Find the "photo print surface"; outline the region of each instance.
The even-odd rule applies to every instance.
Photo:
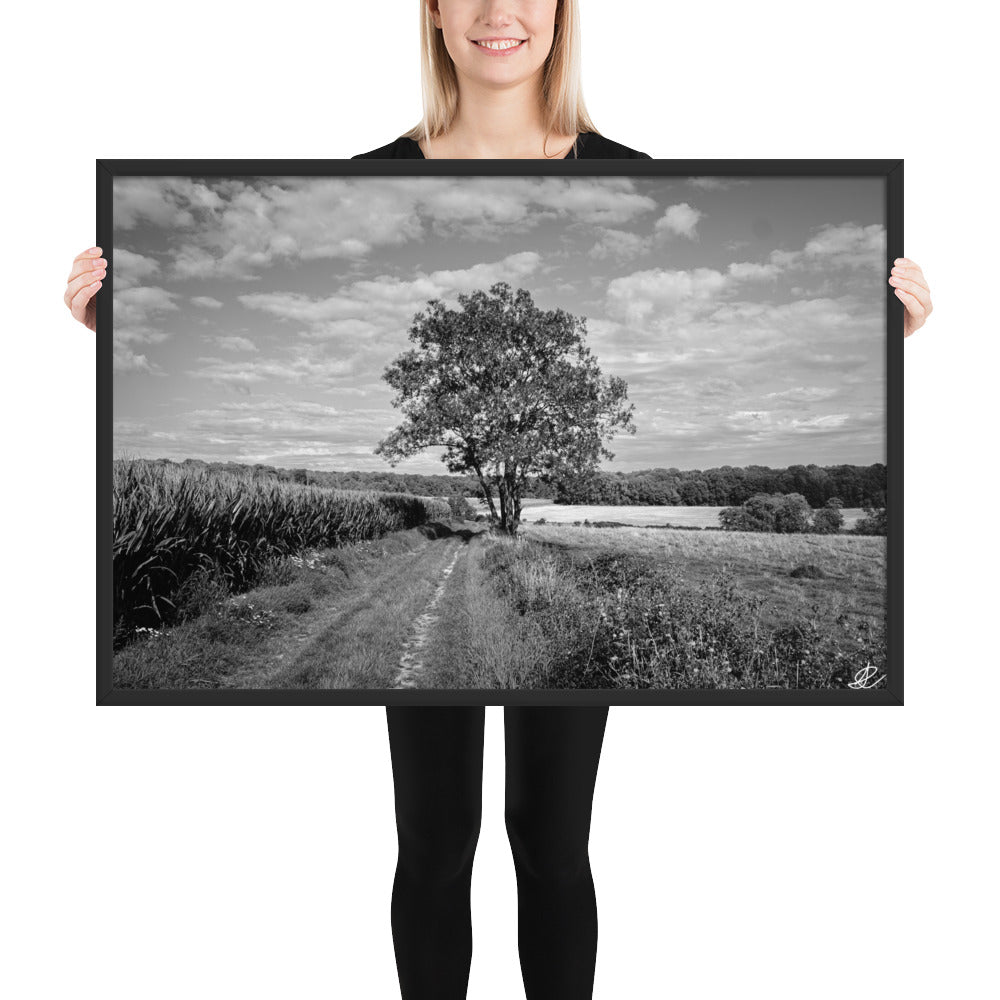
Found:
[[[113,639],[112,684],[117,691],[351,692],[387,702],[403,693],[464,694],[489,702],[517,692],[549,699],[580,691],[598,700],[632,692],[867,692],[886,684],[887,483],[885,178],[866,176],[478,176],[116,176],[113,181]]]

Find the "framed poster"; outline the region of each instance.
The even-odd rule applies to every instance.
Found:
[[[902,704],[902,306],[886,282],[902,247],[902,160],[521,160],[97,161],[98,242],[110,263],[97,308],[98,704]]]

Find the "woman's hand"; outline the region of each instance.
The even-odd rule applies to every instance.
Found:
[[[922,326],[933,309],[927,282],[919,266],[907,258],[896,258],[888,283],[894,287],[895,293],[904,305],[904,339]]]
[[[92,331],[96,331],[96,303],[94,297],[101,285],[106,272],[107,261],[100,256],[101,247],[93,247],[77,255],[74,260],[67,284],[64,300],[74,318],[83,323]]]

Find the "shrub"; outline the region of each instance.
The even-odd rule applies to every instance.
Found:
[[[878,508],[864,507],[866,516],[858,519],[851,530],[853,534],[866,535],[887,535],[887,513],[886,508]]]
[[[738,507],[732,507],[722,510],[719,515],[720,524],[725,530],[785,533],[797,533],[809,530],[811,510],[804,496],[798,493],[776,494],[755,494]]]
[[[806,564],[795,567],[791,570],[789,574],[791,578],[797,578],[818,579],[825,578],[827,574],[819,567],[813,564]]]
[[[814,512],[813,517],[812,531],[815,533],[826,534],[838,533],[842,528],[844,520],[841,508],[843,503],[837,498],[830,498],[824,507]]]
[[[447,500],[451,516],[455,519],[472,521],[476,520],[476,512],[465,496],[450,495]]]

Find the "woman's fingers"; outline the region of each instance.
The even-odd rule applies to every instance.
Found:
[[[74,258],[74,262],[76,261],[95,258],[101,255],[102,250],[99,246],[95,246],[83,251]]]
[[[71,310],[76,318],[82,322],[83,318],[74,311],[73,303],[81,291],[88,289],[90,297],[99,289],[101,280],[106,276],[106,260],[99,256],[101,248],[95,247],[78,255],[74,259],[64,295],[64,301]],[[89,296],[83,298],[84,303]]]
[[[74,272],[78,271],[81,264],[85,266],[102,256],[102,248],[95,246],[76,255],[73,259],[73,268]]]
[[[901,300],[908,311],[919,317],[925,316],[925,309],[923,303],[914,295],[910,292],[897,288],[896,293]]]
[[[894,288],[894,292],[903,304],[905,309],[904,320],[904,337],[909,335],[921,327],[933,310],[929,287],[921,269],[912,261],[907,258],[896,258],[888,281]]]
[[[80,292],[89,289],[91,294],[97,291],[107,273],[102,269],[82,274],[68,282],[64,294],[64,302],[72,309],[72,303]]]
[[[102,286],[102,280],[106,275],[107,262],[101,255],[101,247],[94,246],[80,253],[74,258],[64,294],[64,301],[75,319],[94,331],[96,327],[96,310],[92,301],[93,297]]]
[[[930,305],[930,294],[928,289],[923,285],[914,280],[904,278],[890,277],[890,283],[896,288],[908,292],[920,300],[925,309],[929,311]]]
[[[98,281],[85,286],[78,291],[69,299],[67,303],[74,318],[80,322],[86,325],[87,317],[87,306],[92,297],[99,289],[102,283]]]
[[[895,266],[891,270],[891,276],[908,280],[913,281],[929,291],[929,287],[920,267],[911,261],[905,258],[899,258],[894,262]]]
[[[905,308],[904,321],[904,338],[909,336],[923,325],[933,308],[928,301],[926,306],[917,296],[901,288],[896,288],[895,293],[902,302]]]
[[[67,281],[71,281],[81,275],[87,275],[94,271],[106,268],[107,262],[101,255],[101,248],[96,247],[75,256]]]

